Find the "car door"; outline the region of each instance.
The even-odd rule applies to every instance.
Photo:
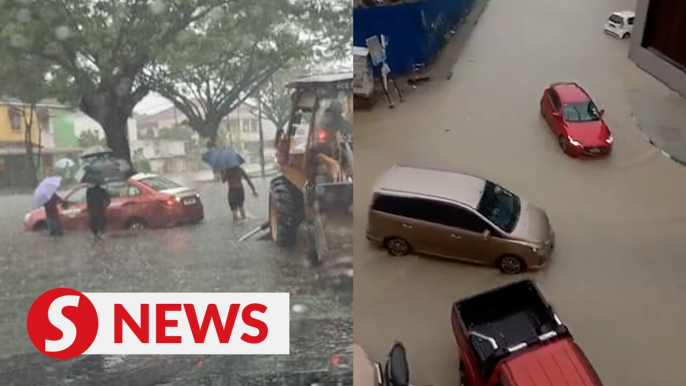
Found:
[[[440,241],[436,234],[437,228],[441,227],[430,220],[432,216],[427,214],[430,204],[423,199],[382,194],[377,196],[372,207],[372,214],[369,220],[369,230],[371,234],[383,240],[393,237],[398,237],[407,241],[415,252],[431,254],[438,254],[436,242]]]
[[[110,204],[106,209],[106,215],[107,227],[110,229],[122,229],[124,226],[124,205],[126,197],[126,191],[129,185],[125,182],[111,182],[105,186],[105,190],[106,190],[110,199]]]
[[[87,186],[80,186],[69,193],[64,199],[65,203],[61,204],[58,208],[59,208],[60,219],[62,224],[65,229],[84,229],[88,227],[88,213],[86,199]]]
[[[553,114],[554,108],[552,100],[552,89],[547,89],[544,94],[542,101],[542,107],[543,117],[546,121],[550,129],[554,131],[553,122]]]
[[[554,133],[558,136],[563,136],[567,135],[563,132],[563,124],[562,111],[561,101],[558,95],[555,91],[551,89],[549,94],[551,107],[550,112],[549,124]]]
[[[450,228],[450,236],[451,250],[458,255],[454,257],[464,260],[484,264],[490,264],[493,259],[494,235],[496,234],[491,226],[480,217],[468,209],[460,206],[451,204],[446,206],[443,211],[446,215],[446,223]]]

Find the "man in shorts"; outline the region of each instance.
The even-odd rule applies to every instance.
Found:
[[[244,206],[245,196],[244,188],[242,184],[244,178],[252,190],[254,198],[258,196],[256,189],[251,180],[243,168],[239,167],[224,170],[222,174],[222,182],[227,182],[229,187],[228,196],[229,205],[233,216],[233,220],[238,221],[240,212],[240,219],[245,219],[246,217]]]

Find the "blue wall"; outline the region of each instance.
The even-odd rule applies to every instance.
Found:
[[[443,43],[442,38],[462,17],[472,4],[474,0],[424,0],[424,1],[368,8],[358,8],[354,10],[354,45],[366,47],[366,39],[375,35],[386,35],[388,44],[387,49],[387,62],[394,73],[403,73],[412,69],[414,64],[423,64],[440,50]]]

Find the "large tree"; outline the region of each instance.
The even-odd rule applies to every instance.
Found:
[[[42,139],[41,134],[44,128],[39,126],[43,118],[47,118],[47,110],[37,108],[40,101],[50,96],[51,92],[49,78],[50,68],[46,63],[33,61],[25,55],[13,55],[0,45],[0,90],[0,97],[8,98],[10,102],[10,123],[23,128],[23,139],[27,163],[32,182],[36,185],[41,162]]]
[[[247,99],[266,81],[293,58],[302,56],[307,49],[295,25],[295,19],[299,10],[286,1],[256,1],[220,8],[195,29],[185,34],[180,40],[178,46],[167,51],[164,60],[149,68],[149,74],[156,91],[168,99],[186,116],[188,125],[201,136],[216,141],[220,124],[225,117]]]
[[[108,144],[118,157],[131,161],[127,131],[127,120],[132,114],[133,108],[151,90],[142,71],[157,59],[159,54],[177,41],[180,33],[204,18],[219,5],[238,2],[242,0],[5,0],[0,3],[0,44],[17,53],[26,54],[34,60],[56,66],[56,79],[62,82],[62,97],[73,99],[82,111],[98,122],[104,129]]]

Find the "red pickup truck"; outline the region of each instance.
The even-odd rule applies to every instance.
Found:
[[[455,302],[452,307],[451,318],[453,331],[460,350],[460,362],[461,382],[463,386],[602,386],[601,380],[567,328],[559,319],[533,282],[529,280],[523,280]]]

